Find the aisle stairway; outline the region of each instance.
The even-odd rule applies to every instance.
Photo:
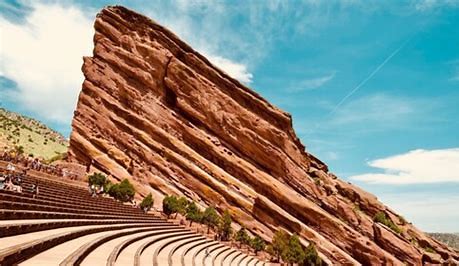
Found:
[[[58,180],[41,177],[24,177],[23,193],[0,190],[0,265],[165,265],[263,265],[264,263],[251,256],[222,243],[209,239],[186,228],[152,215],[143,213],[140,209],[129,206],[104,197],[92,198],[86,189]],[[29,191],[33,183],[38,183],[39,193],[38,198],[33,198]]]

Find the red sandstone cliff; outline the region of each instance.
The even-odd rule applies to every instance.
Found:
[[[220,210],[229,209],[236,221],[268,240],[279,227],[298,234],[304,243],[315,242],[321,254],[328,262],[333,264],[398,265],[403,263],[419,265],[425,262],[449,261],[457,264],[459,255],[446,246],[434,240],[407,223],[373,196],[335,177],[322,162],[306,152],[293,130],[290,114],[276,108],[257,94],[224,73],[166,29],[145,17],[122,7],[108,7],[99,13],[95,22],[94,51],[93,57],[85,58],[83,68],[85,79],[72,125],[69,156],[71,160],[85,164],[92,160],[96,168],[110,174],[117,179],[129,178],[135,182],[141,194],[153,189],[156,193],[185,195],[204,205],[214,205]],[[375,224],[371,218],[381,210],[404,231],[400,235],[380,224]],[[435,253],[425,252],[429,246]]]

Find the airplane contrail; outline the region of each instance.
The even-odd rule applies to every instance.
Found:
[[[362,81],[344,97],[341,100],[333,109],[329,114],[329,116],[335,113],[342,104],[351,96],[356,92],[372,78],[383,66],[403,48],[412,38],[409,38],[408,40],[403,43],[386,58],[373,72]]]

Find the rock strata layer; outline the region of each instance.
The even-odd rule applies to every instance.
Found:
[[[372,195],[338,178],[329,172],[325,164],[306,151],[294,132],[290,115],[272,105],[260,96],[223,72],[168,30],[149,19],[123,7],[116,6],[103,9],[96,17],[93,56],[84,58],[83,70],[85,77],[72,125],[69,154],[69,160],[83,164],[92,162],[93,166],[118,180],[129,178],[142,195],[147,193],[184,195],[199,202],[201,206],[214,205],[219,211],[229,210],[236,222],[243,225],[253,233],[270,240],[274,231],[280,228],[300,234],[303,243],[314,242],[323,258],[330,264],[355,265],[400,265],[404,263],[416,265],[435,260],[457,262],[459,254],[421,232],[380,202]],[[402,230],[400,234],[372,221],[377,212],[382,212]]]

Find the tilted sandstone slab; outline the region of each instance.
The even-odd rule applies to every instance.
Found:
[[[307,152],[294,133],[290,115],[275,107],[258,95],[214,66],[171,32],[147,18],[125,8],[117,6],[103,9],[96,17],[93,56],[84,59],[83,71],[85,78],[72,125],[69,155],[70,160],[84,164],[92,162],[93,166],[119,180],[127,177],[134,182],[138,191],[144,195],[152,190],[159,194],[171,194],[184,195],[199,202],[203,206],[214,205],[220,211],[228,209],[236,221],[268,241],[279,227],[299,234],[305,244],[312,241],[317,245],[321,255],[330,263],[348,265],[364,264],[383,265],[399,265],[403,263],[421,263],[427,247],[431,248],[445,260],[456,261],[459,256],[454,251],[430,238],[403,220],[371,195],[329,173],[326,165]],[[372,217],[381,210],[404,230],[400,236],[385,227],[375,226]]]

